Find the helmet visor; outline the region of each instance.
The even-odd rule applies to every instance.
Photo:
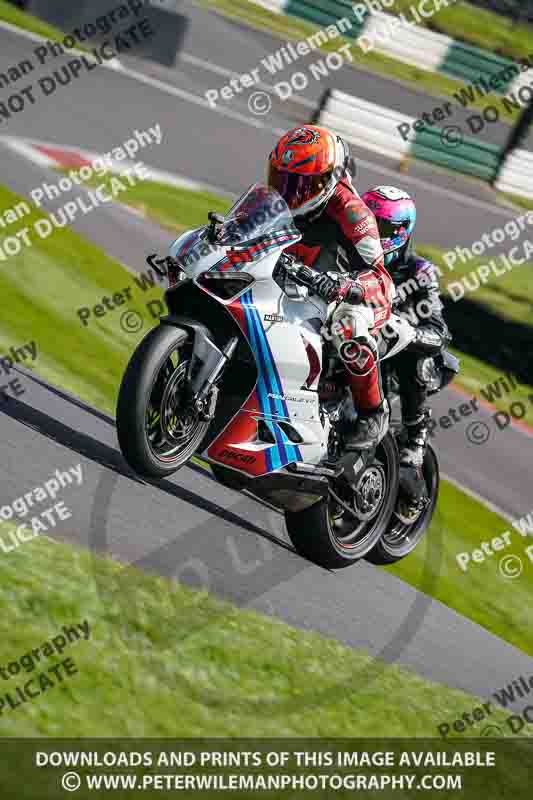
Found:
[[[392,222],[392,221],[377,217],[376,219],[381,240],[382,239],[393,239],[399,236],[404,229],[408,229],[410,224],[410,220],[405,220],[398,222]]]
[[[268,182],[269,186],[276,190],[283,198],[291,210],[297,209],[324,191],[329,184],[333,173],[333,169],[329,170],[321,175],[302,175],[280,170],[270,163],[269,167]]]

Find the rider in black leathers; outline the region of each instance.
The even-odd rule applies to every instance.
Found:
[[[378,187],[362,196],[376,217],[385,256],[385,264],[395,284],[397,294],[393,310],[408,320],[416,329],[416,338],[397,358],[403,421],[407,432],[406,440],[400,452],[400,486],[411,512],[419,510],[426,494],[425,482],[421,471],[427,446],[430,411],[427,405],[428,378],[431,373],[428,357],[437,355],[452,338],[443,316],[438,271],[434,264],[415,254],[412,236],[416,220],[416,207],[407,193],[393,187]]]

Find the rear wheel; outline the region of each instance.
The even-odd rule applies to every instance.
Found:
[[[160,478],[173,473],[187,462],[195,452],[206,433],[210,421],[201,420],[198,415],[187,403],[186,385],[192,349],[192,340],[186,331],[166,325],[160,325],[146,336],[133,354],[123,378],[119,392],[116,418],[118,438],[121,450],[130,467],[141,476],[152,478]]]
[[[315,563],[328,568],[336,568],[348,566],[362,557],[375,546],[387,528],[395,504],[398,484],[398,453],[394,438],[388,433],[378,447],[373,462],[369,464],[360,476],[354,491],[346,484],[337,483],[333,486],[329,497],[299,512],[286,512],[285,517],[289,537],[297,552]]]
[[[427,488],[429,502],[415,522],[408,525],[403,522],[393,513],[389,526],[375,547],[367,554],[366,559],[372,563],[380,565],[391,564],[404,558],[412,552],[420,542],[430,526],[438,500],[439,482],[439,469],[437,457],[432,447],[428,445],[425,455],[423,467],[423,473]]]

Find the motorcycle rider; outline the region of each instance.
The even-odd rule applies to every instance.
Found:
[[[284,199],[291,210],[303,239],[286,250],[307,266],[322,273],[313,289],[329,304],[334,303],[335,307],[330,314],[332,340],[345,365],[355,407],[360,414],[355,425],[348,420],[344,438],[347,450],[368,449],[376,445],[388,431],[389,409],[382,391],[376,334],[390,316],[394,285],[384,265],[384,256],[375,218],[353,186],[349,170],[350,160],[348,145],[338,136],[322,127],[309,125],[289,130],[278,142],[268,158],[268,182]],[[356,286],[362,294],[362,304],[354,305],[343,301]]]
[[[400,486],[407,501],[407,507],[412,512],[419,510],[425,494],[425,484],[422,469],[427,443],[430,412],[426,404],[428,372],[426,359],[440,352],[452,338],[442,314],[443,307],[440,297],[440,286],[436,267],[430,262],[416,255],[412,236],[416,222],[416,206],[409,194],[395,187],[378,186],[362,195],[362,199],[375,215],[385,256],[385,262],[397,289],[394,310],[416,327],[416,338],[397,358],[403,421],[407,432],[407,440],[400,453]]]

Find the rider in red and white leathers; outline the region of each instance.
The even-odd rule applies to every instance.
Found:
[[[374,216],[353,187],[349,170],[349,152],[344,140],[327,130],[313,125],[291,130],[281,138],[269,157],[269,184],[281,194],[293,212],[296,224],[302,235],[302,240],[286,251],[322,275],[313,289],[330,305],[330,319],[333,341],[346,368],[355,407],[359,414],[356,424],[348,426],[344,438],[346,448],[355,450],[372,448],[383,438],[388,428],[388,407],[382,391],[375,334],[390,317],[392,300],[395,292],[393,281],[385,268],[380,236]],[[355,306],[344,299],[357,287],[363,301]]]

